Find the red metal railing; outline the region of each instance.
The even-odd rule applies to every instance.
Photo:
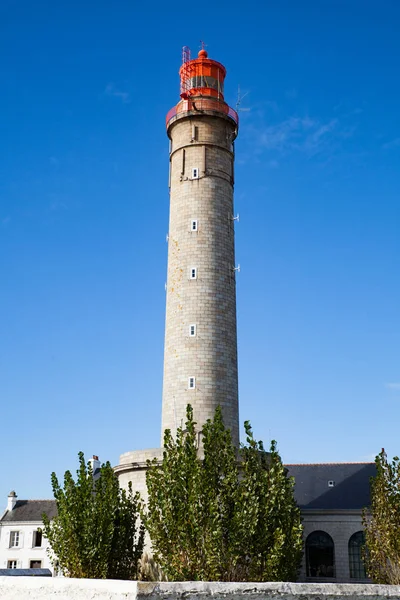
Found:
[[[174,117],[175,117],[177,113],[177,109],[175,105],[174,107],[169,110],[166,116],[166,125],[168,126],[169,121]]]
[[[182,100],[179,104],[172,108],[171,108],[166,117],[166,126],[168,127],[169,121],[177,115],[184,112],[195,111],[209,110],[223,113],[228,116],[237,124],[239,123],[239,118],[237,112],[226,104],[226,103],[206,98],[201,98],[194,100]]]
[[[230,107],[229,106],[228,115],[228,116],[232,118],[238,126],[239,121],[239,117],[237,112],[233,109]]]

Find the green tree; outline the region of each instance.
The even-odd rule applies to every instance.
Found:
[[[364,559],[368,576],[376,583],[400,585],[400,461],[398,457],[394,457],[392,462],[388,462],[386,453],[383,448],[381,452],[375,459],[376,469],[376,476],[371,479],[371,507],[363,510],[363,523],[365,531],[366,546],[364,553]]]
[[[217,408],[214,417],[205,424],[201,433],[197,432],[192,409],[189,404],[185,429],[179,427],[175,441],[168,429],[165,433],[163,461],[150,463],[146,478],[149,496],[147,512],[143,517],[151,539],[155,559],[170,580],[251,581],[295,580],[302,556],[302,529],[299,510],[293,498],[293,479],[289,479],[273,441],[269,453],[265,452],[262,443],[254,440],[250,424],[245,422],[247,442],[239,452],[233,445],[230,432],[223,424],[221,408]]]
[[[109,462],[101,466],[99,475],[94,478],[90,462],[86,465],[83,453],[80,451],[76,482],[73,478],[70,471],[66,471],[62,489],[54,472],[51,477],[53,492],[57,506],[57,516],[50,521],[47,516],[43,514],[44,534],[50,545],[50,556],[53,564],[57,564],[63,574],[70,577],[84,578],[136,579],[138,575],[138,563],[143,551],[144,539],[144,526],[138,523],[141,503],[139,495],[133,494],[131,486],[127,491],[121,489],[116,476]]]
[[[257,581],[296,581],[303,550],[301,515],[294,498],[294,479],[288,476],[277,449],[277,443],[272,440],[268,454],[264,449],[263,443],[255,441],[250,424],[247,420],[245,426],[247,444],[243,446],[241,459],[242,475],[239,488],[241,496],[241,538],[246,544],[245,553],[252,559],[248,562],[247,579]]]

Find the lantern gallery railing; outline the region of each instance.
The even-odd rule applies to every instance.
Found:
[[[237,112],[225,103],[220,101],[207,98],[199,98],[193,99],[183,100],[180,102],[167,113],[166,120],[166,126],[168,127],[170,121],[179,114],[186,112],[192,112],[213,111],[222,113],[229,117],[238,125],[239,119]]]

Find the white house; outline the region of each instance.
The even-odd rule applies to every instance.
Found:
[[[44,512],[50,519],[56,515],[57,510],[55,500],[18,500],[16,494],[13,490],[9,495],[7,507],[0,519],[0,568],[25,569],[49,568],[53,573],[53,569],[46,551],[48,544],[41,531],[43,525],[42,518]]]
[[[0,516],[0,569],[49,569],[55,574],[47,553],[48,543],[41,531],[43,524],[42,516],[44,512],[50,520],[55,517],[57,513],[56,500],[18,500],[15,491],[11,491],[8,497],[7,509]],[[91,465],[94,479],[100,476],[100,462],[98,456],[94,456],[88,461]]]

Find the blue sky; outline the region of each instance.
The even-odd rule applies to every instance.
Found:
[[[236,167],[235,210],[241,214],[237,228],[239,363],[241,421],[249,418],[259,439],[276,438],[285,462],[359,461],[371,459],[384,445],[390,456],[400,452],[398,425],[400,414],[400,206],[400,85],[398,76],[400,5],[396,0],[380,3],[368,0],[281,0],[252,3],[219,2],[178,8],[177,4],[92,1],[60,3],[3,0],[0,7],[0,58],[2,69],[0,104],[0,395],[1,405],[0,468],[0,505],[13,488],[21,498],[50,497],[50,472],[76,468],[79,449],[116,464],[122,451],[159,446],[160,433],[168,210],[168,142],[165,132],[165,113],[178,101],[181,46],[188,44],[195,53],[203,39],[210,56],[227,66],[226,99],[235,107],[239,84],[242,96]]]

